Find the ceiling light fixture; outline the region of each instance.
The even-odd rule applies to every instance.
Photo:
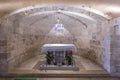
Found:
[[[5,22],[8,23],[8,18],[5,18]]]
[[[92,15],[91,8],[92,7],[88,7],[90,8],[90,11],[88,11],[88,16],[91,16]]]
[[[57,22],[54,26],[50,31],[48,34],[50,37],[50,35],[53,36],[53,35],[56,36],[65,36],[69,34],[69,31],[68,30],[64,28],[64,25],[60,23],[60,18],[58,16],[57,21]]]
[[[30,14],[28,13],[30,12],[26,11],[25,10],[24,15],[28,16]]]

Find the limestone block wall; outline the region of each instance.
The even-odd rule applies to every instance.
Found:
[[[91,57],[94,59],[94,63],[95,62],[101,66],[105,68],[104,69],[108,71],[109,73],[110,71],[110,55],[111,57],[110,48],[110,43],[111,39],[110,36],[106,36],[103,41],[99,41],[95,40],[93,41],[92,39],[91,44],[91,49],[95,52],[90,53],[93,55],[93,54],[95,55]],[[98,45],[98,43],[99,43],[99,44]]]
[[[112,35],[111,40],[111,72],[112,74],[116,74],[120,75],[120,35]]]
[[[86,48],[81,48],[80,47],[79,52],[81,55],[82,56],[98,64],[102,67],[109,72],[110,72],[110,58],[111,54],[110,49],[110,42],[111,44],[110,40],[111,40],[110,36],[112,33],[111,34],[111,29],[113,25],[112,21],[111,23],[105,22],[99,22],[96,24],[96,28],[94,25],[94,28],[90,30],[87,30],[91,32],[88,36],[92,36],[87,40],[89,40],[88,47],[86,45]]]
[[[82,36],[81,38],[78,38],[78,42],[75,44],[79,47],[77,47],[78,49],[78,53],[82,56],[92,61],[97,63],[98,62],[97,58],[98,59],[100,58],[98,56],[100,55],[96,53],[98,52],[94,50],[99,49],[100,45],[99,47],[100,44],[101,46],[100,41],[96,40],[97,30],[96,32],[97,28],[97,24],[93,24],[95,25],[89,25],[88,29],[87,27],[88,33],[86,36]]]
[[[77,46],[78,53],[79,55],[84,57],[96,63],[99,61],[96,59],[99,59],[97,52],[95,51],[97,47],[98,49],[99,47],[100,46],[96,47],[96,45],[100,45],[100,41],[96,41],[94,38],[92,41],[92,36],[93,38],[96,34],[96,30],[97,28],[95,24],[93,25],[89,25],[89,27],[87,29],[88,32],[87,33],[85,36],[79,36],[75,37],[77,38],[77,41],[73,43]]]
[[[120,17],[114,19],[114,23],[113,30],[112,28],[113,33],[111,37],[111,61],[110,59],[111,63],[110,64],[111,68],[111,72],[113,75],[117,75],[120,76]]]
[[[82,56],[85,57],[90,60],[98,64],[102,65],[101,57],[103,54],[104,49],[101,45],[100,47],[100,41],[98,40],[99,41],[95,40],[90,40],[90,48],[88,48],[85,50],[86,49],[82,50],[81,50],[83,54]]]
[[[103,41],[102,45],[104,49],[103,48],[103,52],[101,56],[102,63],[101,63],[103,66],[106,71],[107,69],[107,72],[111,72],[111,68],[110,64],[111,58],[111,50],[110,52],[111,48],[111,36],[106,36]]]
[[[1,74],[8,72],[7,57],[7,53],[0,53],[0,73],[3,73]]]
[[[90,44],[89,46],[89,42],[90,38],[83,36],[79,37],[81,36],[77,36],[76,38],[75,36],[74,44],[77,48],[77,54],[75,55],[81,55],[79,56],[87,57],[87,54],[86,54],[88,51]]]
[[[36,56],[36,55],[40,54],[40,52],[38,53],[39,48],[42,48],[40,47],[41,43],[40,41],[41,39],[42,38],[36,35],[23,35],[17,34],[13,34],[11,35],[10,35],[6,38],[8,38],[7,43],[8,41],[7,46],[7,52],[9,53],[8,58],[8,63],[9,69],[14,69],[14,68],[19,66],[20,64],[29,59],[32,57]]]
[[[74,36],[74,41],[73,42],[77,48],[77,54],[75,55],[78,55],[88,58],[88,54],[87,54],[90,49],[90,42],[92,35],[92,33],[94,33],[96,26],[96,24],[89,24],[87,28],[81,27],[84,29],[80,29],[84,31]],[[76,31],[75,29],[74,33]],[[80,32],[80,31],[79,30],[79,32]]]
[[[4,29],[1,25],[0,23],[0,75],[2,72],[2,74],[7,72],[8,71],[7,67],[8,69],[7,60],[7,54],[6,49],[7,47],[7,43],[5,34]]]
[[[110,45],[111,41],[110,43],[111,39],[111,37],[106,35],[107,36],[104,36],[102,40],[92,40],[90,41],[91,49],[94,50],[95,54],[94,56],[96,56],[96,58],[92,57],[95,59],[94,61],[101,66],[107,71],[110,72],[110,57],[111,55],[110,48],[111,50]]]

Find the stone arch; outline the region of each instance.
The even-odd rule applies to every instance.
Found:
[[[32,43],[31,41],[37,41],[32,39],[39,37],[37,34],[37,36],[33,36],[29,35],[29,38],[26,38],[26,35],[22,36],[24,35],[18,35],[20,34],[19,31],[20,24],[19,21],[21,20],[25,20],[23,19],[28,18],[35,15],[39,15],[39,13],[37,14],[34,12],[48,13],[46,12],[51,13],[64,14],[66,15],[66,13],[71,15],[67,15],[69,17],[71,17],[72,14],[72,20],[73,18],[77,21],[81,23],[86,27],[84,28],[88,28],[89,30],[89,28],[94,25],[92,25],[88,27],[85,26],[89,26],[85,24],[88,22],[92,23],[96,22],[96,25],[98,25],[100,21],[101,20],[105,21],[110,18],[109,17],[105,15],[101,14],[98,14],[94,12],[94,9],[93,12],[91,11],[92,12],[92,16],[88,15],[88,13],[90,10],[86,8],[84,10],[81,6],[80,8],[68,6],[62,5],[54,5],[50,7],[49,8],[49,4],[48,6],[37,7],[37,5],[34,9],[33,7],[25,8],[19,11],[16,11],[2,18],[5,19],[3,23],[5,27],[6,29],[7,27],[8,33],[9,35],[13,35],[12,38],[18,37],[17,38],[18,41],[20,39],[24,41],[21,42],[20,40],[20,43],[25,43],[23,42],[28,41],[28,43],[24,45],[31,45],[31,44],[34,45],[37,47],[39,46],[33,43],[33,44]],[[14,65],[10,68],[12,69],[20,64],[21,64],[21,62],[25,61],[25,58],[28,59],[26,56],[28,56],[28,54],[23,54],[25,53],[26,53],[26,51],[21,53],[24,53],[22,54],[20,53],[18,53],[22,55],[18,55],[21,57],[13,56],[13,55],[15,54],[13,53],[14,54],[9,53],[11,54],[9,55],[14,57],[12,58],[14,59],[9,59],[11,60],[10,64]],[[91,45],[91,44],[88,46],[93,46],[92,49],[93,50],[95,50],[96,52],[97,53],[97,51],[99,51],[99,49],[97,50],[96,49],[100,46],[98,45],[102,46],[101,45],[99,40],[94,40],[96,41],[89,39],[88,42],[89,43],[89,41],[93,42],[94,45]],[[79,35],[74,38],[78,40],[84,41],[86,39],[82,39],[82,37],[78,37]],[[100,60],[101,61],[99,57],[99,55],[101,55],[102,52],[99,53],[101,54],[97,55],[98,61],[98,64]],[[42,40],[42,38],[44,38],[45,35],[39,35],[43,37],[40,38],[38,38],[38,40]],[[83,16],[82,20],[86,20],[86,23],[82,22],[81,21],[81,16]],[[28,52],[27,53],[28,53],[31,48],[30,47],[26,47],[22,46],[20,47],[29,48]],[[102,26],[102,27],[106,25],[107,24],[109,26],[106,21]],[[99,34],[98,39],[100,38],[100,40],[105,36],[100,37],[101,35],[100,36]],[[8,36],[13,42],[17,40],[13,40]],[[75,34],[76,33],[78,32],[74,32],[74,36]],[[85,14],[82,13],[83,10]],[[94,33],[96,33],[98,32],[95,32],[93,29]],[[32,46],[33,49],[32,49],[34,52],[33,47],[35,46]],[[20,58],[24,60],[19,60]],[[14,62],[15,60],[19,62]],[[21,49],[22,52],[22,50],[24,51],[24,49]],[[33,55],[31,56],[28,58],[32,57]],[[92,56],[95,56],[97,54],[94,55]],[[104,65],[103,63],[100,64]],[[8,21],[8,22],[5,21],[9,20]],[[94,20],[97,19],[96,21]],[[101,49],[102,47],[99,48]],[[78,17],[79,15],[79,19]],[[27,26],[29,26],[28,24]],[[106,32],[105,34],[107,34]],[[52,11],[54,12],[51,12]],[[77,27],[78,29],[78,26]],[[96,26],[95,27],[96,29]],[[35,49],[36,51],[36,48]]]

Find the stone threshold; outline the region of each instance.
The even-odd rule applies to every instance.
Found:
[[[67,65],[69,66],[65,65],[61,66],[49,65],[40,65],[40,70],[73,70],[78,71],[79,69],[79,67],[74,65]]]
[[[35,73],[37,74],[33,73],[35,74],[29,73],[18,73],[14,74],[0,74],[0,77],[3,78],[19,78],[17,77],[22,78],[29,78],[29,77],[33,78],[37,77],[38,78],[120,78],[120,76],[117,76],[113,75],[115,76],[108,74],[43,74]]]

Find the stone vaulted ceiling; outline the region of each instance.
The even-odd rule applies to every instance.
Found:
[[[91,27],[93,28],[96,24],[102,21],[104,21],[106,22],[110,17],[100,12],[94,10],[94,9],[88,7],[84,7],[78,6],[80,7],[74,6],[59,4],[58,5],[54,4],[55,5],[44,5],[32,6],[15,11],[11,13],[4,17],[3,18],[3,24],[6,24],[4,25],[13,27],[17,28],[15,29],[17,33],[26,34],[44,34],[44,35],[48,34],[48,33],[56,23],[59,16],[60,20],[60,24],[61,22],[67,30],[73,35],[77,35],[81,36],[82,35],[84,36],[88,34],[86,31],[87,28],[89,31],[90,26]],[[19,30],[17,29],[18,27],[19,29]]]
[[[107,25],[110,18],[111,20],[112,18],[113,17],[119,17],[113,11],[113,13],[107,10],[108,6],[111,6],[112,0],[109,0],[109,3],[107,3],[107,0],[102,1],[92,0],[83,0],[85,1],[79,0],[56,0],[44,0],[46,1],[38,0],[3,0],[5,1],[0,1],[0,11],[2,26],[4,26],[8,34],[12,33],[14,34],[16,33],[24,35],[26,34],[29,35],[40,35],[40,36],[45,38],[46,39],[50,39],[46,37],[49,32],[54,26],[56,24],[58,16],[60,19],[60,24],[61,22],[64,26],[66,30],[67,29],[71,35],[73,39],[79,38],[77,40],[85,41],[86,42],[90,40],[93,34],[97,34],[98,31],[99,33],[98,34],[102,34],[103,33],[102,30],[108,27],[102,27]],[[100,25],[100,30],[97,29],[96,27],[99,27]],[[116,1],[113,3],[117,5],[117,2]],[[63,40],[64,42],[64,39]]]
[[[82,5],[80,6],[85,6],[93,8],[104,13],[105,14],[107,14],[113,17],[119,17],[120,11],[120,7],[119,3],[120,5],[120,0],[0,0],[0,16],[2,16],[7,13],[9,13],[15,10],[20,9],[24,7],[30,6],[33,5],[37,5],[52,4],[66,4],[79,6]]]

